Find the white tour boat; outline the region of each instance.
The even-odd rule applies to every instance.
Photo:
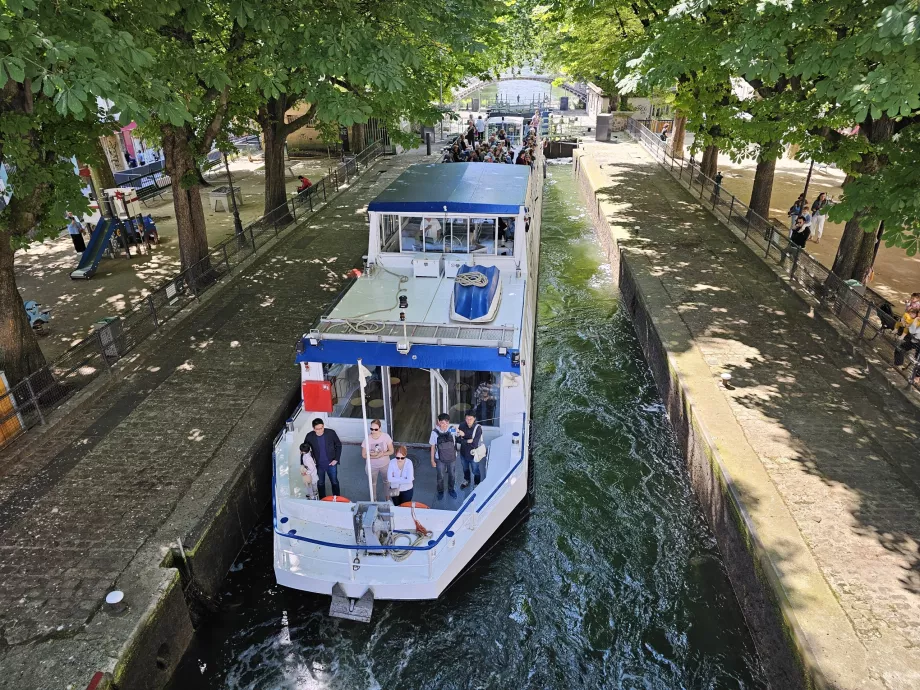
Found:
[[[273,483],[274,565],[277,582],[287,587],[333,596],[330,614],[369,621],[374,600],[436,599],[464,570],[471,567],[505,533],[528,514],[533,498],[533,471],[530,458],[530,415],[544,161],[540,152],[533,166],[478,163],[424,164],[412,166],[368,205],[370,231],[366,270],[353,281],[298,344],[296,358],[302,377],[302,401],[275,440]],[[457,459],[457,496],[437,495],[428,441],[438,415],[447,412],[453,429],[471,409],[476,413],[487,451],[480,484],[461,489],[462,465]],[[366,437],[365,419],[378,419],[397,447],[407,445],[414,468],[414,504],[394,507],[387,487],[373,496],[360,446]],[[342,440],[342,453],[337,467],[340,496],[319,500],[315,472],[299,449],[317,417]]]

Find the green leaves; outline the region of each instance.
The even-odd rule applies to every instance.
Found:
[[[19,83],[23,82],[25,78],[25,62],[20,58],[12,56],[8,56],[0,60],[0,81],[4,84],[9,80]]]

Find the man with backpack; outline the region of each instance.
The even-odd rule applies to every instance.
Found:
[[[457,433],[460,449],[460,459],[463,467],[464,481],[460,486],[461,490],[466,488],[470,485],[471,471],[476,485],[480,483],[482,478],[481,467],[481,462],[485,454],[485,448],[482,443],[482,427],[476,423],[476,417],[472,412],[468,412],[463,423],[459,427]]]
[[[447,474],[448,491],[451,498],[456,498],[457,494],[455,490],[457,453],[455,432],[450,431],[449,414],[443,413],[437,417],[437,426],[432,430],[429,440],[431,448],[431,466],[437,470],[437,499],[442,499],[444,495],[444,475]]]

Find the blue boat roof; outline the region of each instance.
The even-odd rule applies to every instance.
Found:
[[[368,210],[379,212],[439,212],[458,213],[474,213],[488,215],[516,215],[525,203],[530,166],[493,163],[442,163],[413,165],[404,172],[368,205]]]

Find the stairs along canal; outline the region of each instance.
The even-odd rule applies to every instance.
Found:
[[[678,689],[766,688],[766,682],[715,542],[689,486],[684,463],[631,324],[619,306],[618,295],[568,165],[550,165],[545,189],[534,405],[537,505],[532,516],[436,602],[375,603],[373,621],[368,625],[328,618],[329,598],[287,590],[274,583],[270,521],[259,527],[229,574],[219,611],[199,630],[171,685],[172,690],[198,689],[417,688],[643,688]]]

